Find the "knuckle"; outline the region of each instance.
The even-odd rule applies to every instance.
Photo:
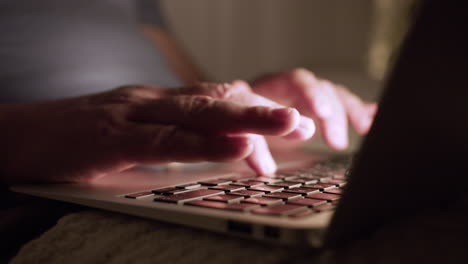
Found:
[[[271,116],[271,111],[269,107],[259,106],[252,106],[254,107],[249,107],[244,110],[244,114],[246,117],[250,117],[253,116],[258,117],[267,118]]]
[[[217,99],[228,100],[230,99],[237,94],[243,92],[250,91],[250,88],[246,85],[232,85],[228,83],[199,83],[196,88],[200,91],[199,94],[206,95]]]
[[[122,87],[117,89],[112,92],[108,99],[109,104],[110,103],[133,103],[139,101],[138,99],[139,99],[137,90],[142,88],[138,88],[134,86],[128,86],[126,87]]]
[[[319,81],[319,88],[317,88],[323,91],[325,91],[330,95],[335,94],[334,84],[331,82],[327,80],[322,80],[324,79],[320,80]]]
[[[294,79],[296,79],[311,78],[316,79],[316,76],[310,71],[304,68],[300,67],[294,69],[289,72],[289,76]]]
[[[350,90],[345,86],[341,84],[334,84],[336,90],[341,91],[339,92],[343,92],[350,93]]]
[[[226,83],[222,83],[224,84],[213,84],[211,87],[212,94],[214,95],[213,97],[220,99],[228,99],[232,96],[236,89],[233,86]]]
[[[177,140],[173,140],[177,137],[178,131],[178,130],[176,126],[165,126],[157,130],[157,132],[152,135],[151,136],[150,140],[152,142],[160,147],[166,146],[170,147]]]
[[[187,96],[182,99],[181,104],[181,109],[183,112],[184,116],[191,116],[201,114],[204,112],[214,104],[214,99],[208,96],[200,95],[196,95],[198,96]]]
[[[304,68],[297,68],[292,70],[286,74],[286,77],[291,84],[299,88],[311,88],[317,86],[318,79],[313,73],[308,70]]]
[[[154,152],[156,151],[163,152],[160,159],[169,159],[173,158],[174,154],[179,147],[181,138],[182,137],[180,129],[176,126],[166,126],[162,127],[152,134],[148,140],[149,144],[147,144],[148,148],[148,152]]]
[[[356,107],[364,103],[360,97],[352,92],[346,87],[342,85],[336,83],[335,88],[337,92],[337,93],[341,100],[345,100],[347,102],[351,105],[355,107]]]
[[[122,110],[117,107],[101,107],[92,113],[95,119],[95,127],[97,128],[100,142],[107,142],[112,141],[117,138],[119,138],[125,134],[125,123],[122,117]]]
[[[112,103],[136,103],[140,102],[145,99],[150,99],[155,98],[154,93],[150,87],[143,85],[133,85],[129,86],[124,86],[116,89],[111,92],[107,102]]]
[[[240,95],[253,92],[249,85],[243,85],[239,83],[244,81],[234,81],[239,82],[238,85],[227,83],[215,83],[201,82],[194,85],[195,86],[180,89],[182,94],[203,95],[211,97],[216,99],[227,100],[235,100]]]

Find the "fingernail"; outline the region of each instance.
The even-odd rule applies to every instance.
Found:
[[[302,139],[306,140],[307,139],[311,138],[315,133],[316,128],[313,120],[309,118],[302,117],[299,124],[298,129],[300,131]]]
[[[276,125],[275,135],[284,135],[289,133],[298,128],[300,121],[300,117],[301,117],[299,113],[296,109],[292,108],[279,108],[271,111],[271,115],[275,121]]]

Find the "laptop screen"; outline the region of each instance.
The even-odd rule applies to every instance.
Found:
[[[468,89],[467,85],[468,53],[468,10],[453,0],[426,0],[421,3],[417,18],[402,47],[392,73],[389,76],[374,125],[364,142],[356,162],[352,168],[349,183],[329,229],[326,243],[330,246],[336,246],[370,234],[381,226],[426,210],[439,209],[444,206],[449,206],[466,192],[466,183],[468,179],[465,175],[468,170]]]

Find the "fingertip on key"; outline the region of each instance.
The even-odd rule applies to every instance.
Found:
[[[255,159],[250,158],[248,161],[250,167],[259,175],[274,175],[277,169],[277,165],[273,158],[268,153],[268,156],[265,156],[259,160],[257,156]]]
[[[261,169],[262,171],[258,173],[261,175],[272,175],[276,172],[277,168],[277,165],[273,158],[272,158],[265,160],[262,164]]]

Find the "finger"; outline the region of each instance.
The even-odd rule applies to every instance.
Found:
[[[259,135],[249,135],[253,146],[253,150],[247,158],[247,163],[257,174],[262,175],[270,175],[274,174],[277,168],[276,162],[274,160],[272,156],[267,143],[264,137]]]
[[[297,69],[290,73],[292,83],[295,89],[299,91],[302,97],[301,101],[305,104],[307,108],[319,121],[321,131],[325,141],[330,147],[339,150],[345,149],[348,145],[347,119],[345,110],[340,101],[336,93],[332,83],[318,79],[310,72],[304,69]]]
[[[284,106],[252,92],[251,88],[245,81],[237,80],[231,84],[216,84],[202,83],[201,85],[179,89],[178,94],[201,94],[220,99],[228,100],[250,106],[259,106],[257,105],[279,108]],[[294,132],[294,138],[306,140],[310,138],[315,132],[315,125],[312,119],[304,116],[300,116],[296,128],[290,132]],[[176,91],[167,91],[173,93]]]
[[[326,88],[325,90],[321,80],[315,77],[315,75],[309,71],[305,69],[297,69],[292,71],[288,74],[289,78],[294,90],[299,93],[299,100],[303,102],[308,110],[312,115],[321,119],[326,119],[333,114],[334,108],[335,103],[330,100],[334,98]]]
[[[372,121],[377,109],[377,105],[373,103],[368,104],[364,103],[361,99],[352,93],[344,87],[340,86],[336,87],[336,92],[346,111],[348,118],[351,124],[358,133],[362,135],[367,133],[369,131]]]
[[[301,117],[301,122],[300,122],[298,127],[290,133],[284,136],[284,138],[292,140],[296,140],[303,141],[311,139],[315,134],[315,124],[312,119],[305,117]]]
[[[172,124],[201,131],[208,131],[216,133],[231,134],[249,133],[275,135],[283,135],[291,132],[298,124],[300,116],[296,109],[288,108],[277,108],[261,106],[244,106],[240,104],[223,100],[219,100],[205,96],[172,96],[135,105],[129,117],[131,121]]]
[[[243,159],[250,155],[253,149],[252,139],[244,136],[231,137],[223,136],[203,135],[174,126],[143,124],[129,124],[128,134],[119,140],[119,146],[121,146],[121,154],[124,160],[142,164],[151,164],[171,162],[188,162],[211,161],[215,162],[239,160]]]
[[[338,150],[342,150],[346,148],[349,144],[348,139],[348,123],[345,109],[338,97],[333,86],[330,82],[326,81],[322,81],[318,84],[321,86],[322,93],[326,95],[329,99],[331,111],[327,116],[323,117],[319,117],[320,122],[323,136],[326,143],[331,147]]]
[[[91,97],[91,102],[96,104],[103,103],[138,103],[150,99],[156,99],[160,97],[164,93],[165,89],[157,86],[145,85],[130,85],[126,86],[123,86],[103,93],[97,94]]]
[[[378,107],[377,103],[366,103],[366,108],[368,112],[369,116],[370,115],[373,119],[377,113],[378,109]]]
[[[376,115],[378,110],[378,106],[377,103],[366,103],[365,105],[366,111],[367,109],[368,119],[369,120],[368,122],[367,129],[366,129],[364,134],[368,133],[371,127]]]
[[[236,80],[231,84],[235,87],[240,87],[240,89],[237,93],[233,93],[232,97],[238,101],[243,102],[247,104],[252,104],[258,103],[264,105],[269,105],[279,107],[283,106],[279,104],[264,97],[251,92],[251,88],[247,82],[240,80]],[[300,119],[297,127],[292,131],[288,134],[283,136],[288,139],[299,140],[304,141],[310,139],[315,133],[316,128],[313,120],[305,116],[300,115]]]
[[[178,94],[200,94],[220,99],[228,100],[250,106],[255,106],[259,105],[281,109],[283,106],[265,98],[252,93],[250,86],[246,83],[242,81],[235,81],[232,85],[226,84],[219,85],[215,84],[205,83],[198,86],[179,89]],[[252,141],[253,146],[253,150],[246,160],[249,166],[259,175],[267,175],[272,174],[277,170],[277,166],[272,156],[267,143],[264,137],[259,135],[249,135]],[[313,121],[307,122],[309,120],[306,120],[307,124],[304,128],[309,130],[298,134],[300,139],[305,137],[300,135],[307,135],[315,131],[315,127]],[[295,122],[295,127],[298,127],[304,117],[300,116],[296,109],[294,111],[300,119]]]

